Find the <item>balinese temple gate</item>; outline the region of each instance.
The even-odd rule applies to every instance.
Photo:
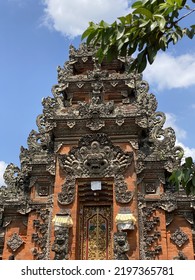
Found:
[[[186,196],[184,190],[176,191],[168,183],[169,174],[179,163],[183,154],[182,148],[175,146],[175,134],[172,128],[164,128],[165,114],[157,111],[157,102],[155,96],[149,92],[149,87],[140,74],[128,71],[130,58],[119,58],[111,62],[102,61],[101,66],[95,57],[93,49],[82,43],[77,50],[71,45],[69,59],[62,67],[57,67],[58,77],[57,84],[52,87],[53,96],[42,99],[43,111],[36,119],[37,131],[32,130],[27,140],[27,148],[21,147],[20,160],[22,166],[18,167],[12,163],[8,165],[4,175],[6,187],[0,187],[0,259],[33,260],[119,260],[151,260],[194,259],[195,230],[194,226],[195,216],[195,197]]]

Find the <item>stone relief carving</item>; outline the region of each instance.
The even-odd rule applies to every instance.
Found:
[[[112,144],[108,137],[104,134],[97,134],[95,135],[88,135],[83,137],[79,142],[78,147],[71,150],[68,155],[59,155],[60,166],[64,170],[66,174],[71,174],[77,177],[104,177],[115,176],[115,174],[122,174],[132,162],[133,158],[133,152],[123,152],[121,148]]]
[[[79,111],[79,116],[82,118],[87,118],[88,120],[86,126],[90,128],[93,132],[94,131],[101,129],[105,124],[104,120],[100,118],[105,117],[107,117],[113,113],[114,109],[114,105],[113,101],[111,101],[106,103],[100,102],[100,98],[97,96],[93,96],[91,100],[91,103],[79,102],[78,113]]]
[[[7,166],[3,176],[6,186],[2,186],[0,189],[0,202],[7,201],[14,201],[18,200],[25,195],[24,194],[24,193],[28,187],[29,183],[29,179],[28,175],[23,172],[22,171],[22,170],[12,163]]]
[[[62,186],[62,190],[58,195],[58,200],[60,204],[67,205],[73,202],[75,197],[75,189],[76,179],[72,176],[67,175],[65,183]]]
[[[168,212],[171,212],[175,210],[176,208],[177,210],[177,200],[176,195],[170,192],[166,192],[164,193],[160,196],[160,200],[159,207]]]
[[[51,206],[48,208],[40,208],[36,209],[37,219],[33,219],[33,226],[35,230],[36,231],[32,233],[32,241],[34,242],[35,246],[32,250],[32,252],[33,256],[37,259],[48,259],[49,249],[50,230],[51,222],[51,214],[52,208]]]
[[[130,249],[129,242],[128,244],[127,237],[127,232],[116,232],[118,233],[114,233],[114,259],[117,260],[127,260],[129,259],[127,253]]]
[[[156,259],[156,258],[162,251],[162,247],[160,243],[161,238],[160,225],[160,219],[157,215],[156,211],[158,207],[158,203],[156,202],[151,203],[146,202],[145,197],[146,196],[140,193],[139,192],[138,199],[139,207],[138,205],[139,213],[138,218],[139,218],[140,240],[140,255],[141,259],[146,259],[151,260]]]
[[[133,192],[129,191],[128,192],[128,187],[126,181],[125,183],[124,176],[122,175],[116,175],[115,178],[114,182],[115,186],[115,193],[116,201],[119,203],[128,203],[132,200],[133,196]]]
[[[178,247],[182,247],[188,240],[189,239],[187,235],[188,234],[185,234],[179,227],[171,236],[170,238]]]
[[[157,185],[155,183],[149,182],[151,183],[145,183],[145,187],[144,185],[145,189],[145,193],[148,194],[155,194],[157,189]]]
[[[124,173],[131,164],[133,160],[133,152],[123,152],[121,148],[112,144],[108,137],[104,134],[97,134],[95,135],[89,135],[82,137],[78,144],[78,147],[74,148],[70,151],[68,155],[59,155],[59,161],[61,168],[65,173],[67,175],[67,179],[62,187],[62,191],[63,192],[59,193],[58,199],[61,204],[67,204],[71,203],[74,199],[75,187],[75,178],[111,177],[115,177],[116,199],[121,202],[126,203],[130,201],[132,197],[131,192],[127,191],[127,186],[120,176]]]
[[[56,230],[55,231],[55,240],[52,246],[52,251],[56,252],[55,253],[54,261],[55,260],[68,260],[69,258],[69,228],[60,228],[60,227]]]
[[[174,257],[173,256],[173,260],[187,260],[188,259],[186,255],[181,251],[178,251],[178,255]]]
[[[20,236],[16,233],[15,233],[10,237],[12,238],[8,239],[7,244],[11,249],[14,253],[19,247],[21,247],[24,242]]]

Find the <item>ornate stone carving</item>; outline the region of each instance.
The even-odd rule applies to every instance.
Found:
[[[113,113],[114,108],[114,104],[112,101],[105,103],[100,102],[100,97],[98,96],[93,96],[91,100],[91,103],[79,102],[78,113],[79,111],[79,116],[82,118],[87,118],[88,120],[86,126],[90,128],[93,132],[94,131],[101,129],[105,124],[104,120],[101,118],[106,117],[107,117]]]
[[[7,185],[0,188],[0,201],[15,201],[24,196],[24,191],[25,191],[29,184],[29,179],[28,175],[24,174],[19,168],[12,163],[7,166],[5,171],[4,174],[4,179],[6,184]]]
[[[58,194],[58,199],[59,203],[63,205],[67,205],[73,202],[75,197],[75,183],[76,181],[74,177],[72,176],[67,176],[66,179],[65,183],[62,185],[62,189],[61,193]]]
[[[69,258],[69,243],[69,228],[63,228],[65,227],[60,228],[60,227],[56,230],[55,231],[55,240],[53,245],[52,246],[52,251],[56,252],[55,253],[54,261],[55,260],[68,260]]]
[[[182,247],[188,240],[189,239],[187,235],[180,229],[178,229],[171,235],[170,239],[179,247]]]
[[[37,215],[37,219],[34,219],[33,222],[33,226],[35,230],[36,231],[32,233],[32,240],[35,244],[36,247],[33,248],[32,253],[37,260],[40,259],[48,259],[49,249],[49,244],[51,220],[51,210],[50,210],[46,208],[41,208],[36,210]]]
[[[146,194],[155,194],[156,192],[156,190],[157,188],[155,183],[145,183],[145,190]]]
[[[128,260],[127,252],[131,249],[130,248],[129,244],[127,240],[127,233],[125,232],[116,232],[118,233],[114,233],[114,259],[117,260]]]
[[[139,93],[137,97],[136,104],[138,107],[140,111],[140,113],[146,114],[147,116],[151,115],[156,111],[157,107],[157,102],[156,97],[152,94],[148,94],[147,92],[142,92],[144,93]],[[142,120],[138,118],[136,121],[138,125],[140,125],[142,127],[146,127],[144,123],[139,120]],[[145,89],[143,90],[145,91]],[[141,87],[140,88],[141,90]]]
[[[75,143],[80,135],[85,135],[90,129],[93,135],[88,135],[80,140],[77,147],[71,149],[68,155],[59,155],[60,172],[64,172],[65,181],[58,196],[58,203],[65,205],[72,203],[75,197],[75,184],[77,178],[91,178],[97,180],[101,178],[113,178],[116,202],[122,204],[130,203],[134,193],[129,190],[126,177],[132,171],[128,169],[133,159],[133,153],[123,151],[120,147],[114,146],[105,134],[94,134],[101,130],[112,136],[117,141],[129,141],[135,152],[135,163],[138,189],[146,193],[138,193],[138,223],[140,242],[140,259],[156,259],[161,252],[160,237],[160,220],[158,216],[157,207],[166,211],[166,225],[170,224],[174,216],[173,211],[177,209],[176,214],[181,215],[192,225],[194,220],[188,206],[192,206],[191,210],[195,209],[195,202],[193,198],[182,195],[180,189],[176,196],[167,185],[164,178],[165,171],[171,172],[179,163],[183,152],[182,148],[175,146],[175,134],[172,128],[164,128],[165,116],[162,112],[156,112],[157,106],[157,100],[153,94],[148,93],[149,89],[148,83],[142,80],[142,75],[134,72],[129,73],[129,62],[131,58],[116,58],[109,66],[105,60],[100,66],[95,56],[94,49],[82,43],[78,50],[70,46],[69,61],[64,63],[63,67],[57,67],[58,83],[52,87],[53,97],[47,97],[42,99],[43,113],[39,115],[36,120],[38,131],[32,130],[27,140],[28,149],[21,147],[20,159],[21,167],[19,168],[12,164],[8,165],[4,176],[7,186],[0,188],[0,206],[11,207],[26,219],[28,213],[34,210],[37,215],[34,219],[34,231],[31,238],[35,245],[32,251],[35,259],[48,259],[50,249],[51,215],[53,200],[51,193],[52,185],[45,183],[38,185],[40,177],[48,176],[48,180],[53,182],[53,177],[56,173],[55,158],[61,149],[57,149],[60,143]],[[56,231],[55,235],[56,239],[53,245],[53,249],[55,253],[55,259],[67,259],[68,249],[67,240],[62,240],[66,235]],[[116,247],[115,258],[120,259],[127,259],[128,243],[124,242],[120,245],[119,237],[116,233],[115,243]],[[6,216],[9,211],[4,211],[3,217],[0,215],[0,223],[3,229],[10,224],[13,218]],[[43,199],[30,200],[29,189],[35,186],[40,196],[48,196]],[[165,193],[161,195],[148,195],[155,193],[155,182],[159,180],[164,186]],[[182,234],[176,233],[172,238],[174,243],[182,244]],[[144,177],[145,191],[140,184]],[[155,169],[154,174],[148,174],[151,169]],[[15,239],[16,244],[19,234]],[[178,252],[178,258],[182,257]]]
[[[166,192],[162,194],[161,197],[159,204],[159,207],[168,212],[171,212],[175,210],[176,208],[177,210],[177,201],[176,197],[173,193],[169,192]]]
[[[45,117],[50,118],[52,119],[54,116],[54,112],[56,105],[56,100],[54,98],[50,97],[47,97],[42,99],[43,111]]]
[[[111,177],[120,176],[115,179],[116,192],[116,199],[122,203],[126,203],[130,201],[132,197],[132,192],[127,191],[127,187],[126,183],[122,182],[122,177],[120,177],[127,169],[132,162],[133,158],[133,152],[123,152],[121,148],[112,144],[108,137],[104,134],[98,134],[96,135],[88,135],[81,138],[79,142],[78,147],[71,150],[68,155],[59,155],[59,160],[61,168],[64,170],[67,176],[66,180],[62,188],[62,192],[58,196],[58,201],[62,204],[67,204],[71,203],[74,199],[75,193],[75,178]]]
[[[49,194],[49,186],[46,184],[42,184],[40,185],[39,183],[37,190],[38,195],[41,196],[48,196]]]
[[[187,260],[188,259],[186,255],[181,251],[178,251],[178,255],[174,257],[173,256],[173,260]]]
[[[67,121],[67,125],[69,128],[73,128],[74,127],[76,123],[75,120],[69,120]]]
[[[18,182],[18,178],[20,174],[21,173],[19,168],[12,163],[10,163],[6,168],[5,172],[3,178],[4,176],[4,180],[7,186],[12,187],[16,187],[16,186]]]
[[[112,144],[105,134],[98,134],[96,135],[88,135],[83,137],[79,142],[78,147],[71,150],[68,155],[59,155],[60,164],[62,169],[64,170],[66,174],[70,174],[76,177],[107,177],[111,176],[112,178],[116,174],[122,174],[132,162],[133,158],[133,152],[123,152],[121,148]]]
[[[154,249],[148,250],[146,250],[145,257],[146,260],[151,260],[156,259],[157,255],[158,257],[161,252],[162,254],[162,246],[160,245],[156,245],[155,244]]]
[[[146,245],[150,246],[161,237],[161,233],[158,231],[154,231],[154,234],[150,235],[147,235],[145,239],[145,241]]]
[[[124,180],[124,176],[122,175],[117,175],[116,174],[114,183],[115,185],[115,193],[116,201],[119,203],[129,203],[133,197],[133,193],[130,191],[128,191],[128,187],[126,182]]]
[[[160,244],[159,243],[161,236],[160,227],[160,219],[156,214],[156,210],[159,204],[155,203],[150,203],[148,206],[146,200],[144,203],[144,197],[139,195],[138,200],[140,205],[139,206],[139,218],[140,240],[140,255],[141,259],[156,259],[157,256],[162,252],[162,248]]]
[[[16,211],[19,213],[23,215],[25,215],[31,212],[33,208],[30,204],[29,206],[29,200],[27,199],[23,201],[20,205],[18,210]]]
[[[7,241],[7,245],[10,247],[13,252],[15,252],[20,246],[21,248],[21,246],[24,242],[20,236],[16,233],[14,233],[11,238]]]

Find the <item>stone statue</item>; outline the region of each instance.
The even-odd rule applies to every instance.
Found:
[[[125,232],[116,232],[118,233],[114,233],[114,259],[117,260],[128,260],[127,252],[130,250],[130,247],[127,240],[127,233]]]
[[[60,228],[59,226],[59,228],[55,230],[55,240],[53,245],[52,246],[52,251],[56,252],[55,253],[55,255],[54,259],[57,260],[67,260],[68,258],[68,244],[69,232],[69,228]]]

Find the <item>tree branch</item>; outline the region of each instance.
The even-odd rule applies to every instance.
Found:
[[[194,12],[195,12],[195,9],[192,9],[192,10],[184,15],[176,21],[173,23],[176,24],[180,21]]]

